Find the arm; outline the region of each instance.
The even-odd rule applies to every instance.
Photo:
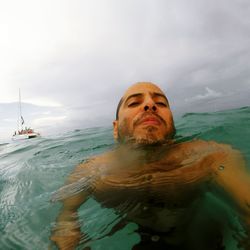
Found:
[[[68,249],[66,250],[74,249],[78,244],[80,240],[81,236],[80,226],[78,220],[77,209],[86,201],[88,194],[87,192],[83,190],[71,196],[66,198],[62,201],[63,205],[62,209],[59,214],[57,218],[55,227],[52,232],[51,239],[57,245],[59,249]],[[78,165],[73,172],[69,177],[66,183],[66,185],[74,183],[78,181],[86,175],[86,168],[88,163]]]
[[[74,196],[67,199],[63,201],[63,207],[57,219],[55,228],[54,228],[51,236],[51,240],[55,242],[59,249],[75,249],[75,248],[78,244],[80,240],[81,236],[80,226],[78,222],[77,210],[80,206],[85,200],[85,196],[82,194],[78,194]]]
[[[218,187],[224,191],[223,193],[230,199],[235,206],[242,220],[246,227],[247,232],[250,233],[250,176],[249,172],[246,167],[246,164],[240,152],[231,148],[230,146],[226,145],[218,145],[219,148],[218,151],[212,154],[213,162],[212,167],[213,183]]]

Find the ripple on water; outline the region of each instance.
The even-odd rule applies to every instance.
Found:
[[[0,228],[1,233],[0,240],[0,249],[6,250],[11,249],[47,249],[49,244],[50,231],[55,222],[61,206],[59,202],[52,203],[50,200],[55,191],[62,187],[66,178],[76,165],[85,159],[109,149],[113,144],[112,129],[94,128],[90,129],[73,131],[68,134],[46,139],[32,140],[22,143],[13,143],[0,145]],[[249,108],[238,111],[208,114],[190,114],[180,120],[177,124],[178,137],[183,141],[195,138],[212,139],[219,139],[237,146],[242,150],[249,149],[249,117]],[[105,246],[109,249],[110,244],[124,244],[129,250],[138,238],[130,241],[136,226],[127,226],[111,237],[104,237],[110,232],[111,228],[121,220],[121,214],[125,214],[136,208],[136,204],[131,200],[127,200],[120,204],[114,209],[105,208],[105,204],[101,204],[90,198],[79,208],[79,217],[82,231],[88,233],[83,237],[82,242],[88,242],[97,249],[106,249],[101,247]],[[59,200],[87,188],[88,180],[84,182],[65,188],[62,193],[56,193],[55,200]],[[93,185],[95,189],[95,179],[91,179]]]

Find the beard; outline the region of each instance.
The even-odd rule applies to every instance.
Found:
[[[148,126],[142,130],[145,130],[142,132],[145,132],[136,136],[137,137],[133,136],[133,137],[129,139],[132,141],[136,144],[141,145],[153,145],[158,144],[156,145],[163,144],[166,142],[165,138],[161,139],[157,136],[157,129],[155,127],[151,126]]]
[[[125,143],[141,145],[158,145],[165,144],[172,140],[176,132],[173,120],[168,124],[166,124],[166,122],[162,117],[157,114],[150,112],[146,112],[144,113],[143,113],[138,117],[134,120],[132,128],[130,128],[130,127],[127,120],[123,121],[118,128],[118,142],[121,143]],[[140,127],[138,129],[138,126],[142,120],[148,117],[148,116],[152,117],[152,116],[159,120],[162,124],[168,128],[165,135],[161,134],[161,133],[157,127],[150,125],[143,127],[144,128]],[[138,131],[136,130],[139,129]]]
[[[152,126],[148,126],[142,129],[141,130],[139,134],[138,132],[135,136],[133,132],[127,131],[126,126],[126,124],[123,124],[118,130],[118,142],[120,143],[129,144],[133,144],[141,146],[145,145],[161,145],[166,144],[170,141],[171,141],[174,136],[175,132],[175,128],[173,126],[173,130],[169,136],[169,134],[164,136],[159,136],[157,127]]]

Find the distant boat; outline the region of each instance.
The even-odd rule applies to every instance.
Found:
[[[19,88],[19,110],[17,130],[14,133],[12,137],[12,140],[17,140],[30,139],[35,138],[40,136],[40,134],[36,132],[31,128],[26,126],[24,126],[25,122],[23,117],[22,115],[21,98],[21,93]]]

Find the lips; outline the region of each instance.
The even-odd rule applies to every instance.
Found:
[[[141,124],[148,125],[160,125],[161,123],[159,119],[155,117],[149,116],[151,117],[146,117],[142,119],[139,123]]]

